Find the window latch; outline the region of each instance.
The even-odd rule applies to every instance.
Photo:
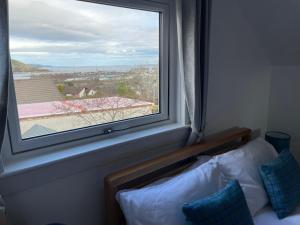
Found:
[[[103,131],[104,134],[109,134],[113,132],[113,129],[112,128],[109,128],[104,130]]]

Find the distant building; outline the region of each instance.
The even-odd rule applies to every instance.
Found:
[[[90,97],[92,97],[96,95],[97,93],[98,92],[92,89],[88,92],[87,96],[88,95]]]
[[[89,89],[86,88],[84,88],[79,92],[78,97],[81,98],[87,97],[87,90]]]
[[[96,95],[97,91],[96,91],[92,89],[84,88],[79,92],[78,97],[80,98],[84,98],[88,96],[88,97],[92,97]]]

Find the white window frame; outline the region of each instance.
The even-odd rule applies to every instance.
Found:
[[[130,119],[99,125],[46,135],[23,140],[21,136],[17,107],[14,85],[12,78],[10,84],[10,97],[8,122],[10,142],[11,142],[12,154],[16,154],[38,149],[41,149],[50,147],[55,149],[64,144],[96,137],[100,140],[109,138],[116,135],[121,134],[137,131],[167,124],[175,123],[178,119],[179,103],[181,99],[178,98],[178,91],[180,91],[180,85],[178,85],[178,78],[174,68],[176,63],[174,51],[176,44],[174,37],[170,33],[170,27],[174,31],[175,23],[170,20],[170,10],[174,8],[174,0],[80,0],[83,1],[97,3],[149,11],[160,12],[160,63],[160,113],[147,116]],[[108,132],[110,130],[113,132]]]

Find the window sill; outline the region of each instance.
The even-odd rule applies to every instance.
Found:
[[[22,157],[19,159],[14,160],[13,158],[8,162],[4,164],[4,170],[0,175],[1,180],[13,180],[14,177],[25,176],[34,177],[36,181],[32,182],[26,178],[26,184],[34,185],[34,182],[43,182],[42,180],[56,179],[83,171],[93,167],[99,167],[132,157],[135,154],[140,154],[151,151],[157,151],[157,148],[162,149],[173,149],[183,144],[186,139],[188,133],[189,127],[178,124],[170,124],[129,134],[78,146],[60,151],[52,152],[48,152],[42,155]],[[0,185],[0,191],[5,192],[9,186],[9,182],[3,182],[4,185]],[[37,178],[41,175],[41,179]]]

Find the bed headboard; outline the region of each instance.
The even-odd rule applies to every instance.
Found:
[[[117,192],[123,189],[135,188],[139,188],[151,183],[161,178],[171,176],[181,172],[197,160],[196,156],[205,154],[208,155],[217,155],[231,150],[247,143],[251,138],[252,130],[245,128],[233,128],[217,134],[208,136],[200,143],[192,146],[182,148],[173,152],[144,162],[121,170],[109,175],[105,179],[105,203],[106,209],[107,225],[126,225],[126,222],[120,207],[115,198]]]

